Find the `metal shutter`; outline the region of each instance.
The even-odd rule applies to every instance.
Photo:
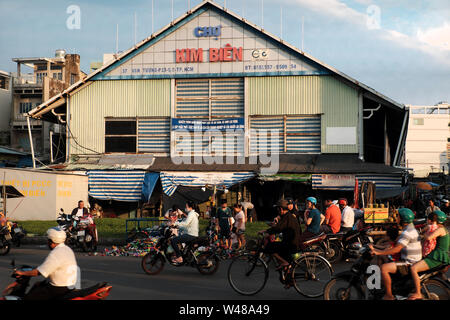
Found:
[[[233,78],[229,79],[211,79],[211,116],[216,118],[219,117],[244,117],[244,82],[243,78]]]
[[[176,79],[176,98],[175,117],[180,118],[196,118],[200,117],[209,118],[209,79]]]
[[[320,153],[321,149],[321,120],[319,116],[286,116],[286,152],[299,153]]]
[[[278,148],[277,146],[276,151],[280,152],[284,152],[284,138],[283,134],[284,130],[284,120],[282,116],[276,116],[272,117],[260,117],[250,118],[250,154],[268,153],[271,149],[272,139],[274,139],[274,143],[278,143]],[[273,132],[274,129],[278,132]]]
[[[150,153],[157,152],[170,152],[170,118],[153,118],[151,119],[138,119],[138,152]]]

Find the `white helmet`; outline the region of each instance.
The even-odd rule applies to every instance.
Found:
[[[60,229],[55,227],[56,228],[51,228],[47,230],[47,236],[52,242],[57,244],[64,243],[66,239],[66,232]]]

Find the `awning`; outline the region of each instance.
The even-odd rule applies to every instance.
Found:
[[[15,198],[24,197],[24,195],[13,186],[11,185],[0,185],[0,198],[3,199],[4,193],[3,195],[4,190],[2,189],[5,189],[6,198]]]
[[[255,173],[251,172],[166,172],[160,172],[160,176],[163,190],[166,195],[170,196],[174,193],[178,186],[198,187],[211,186],[217,186],[218,189],[228,188],[235,184],[248,180],[255,177]]]
[[[310,182],[313,175],[309,174],[287,174],[279,173],[281,174],[269,175],[259,175],[258,179],[259,179],[263,181],[276,181],[281,180],[299,182]]]
[[[145,171],[138,171],[134,170],[130,171],[125,170],[121,171],[119,170],[113,171],[93,170],[87,172],[89,179],[89,195],[96,199],[105,200],[111,200],[131,202],[136,202],[141,200]]]
[[[400,195],[409,189],[409,186],[405,186],[405,187],[394,188],[376,189],[376,199],[384,199],[396,197]]]
[[[315,189],[336,190],[345,191],[353,191],[355,184],[355,179],[357,178],[360,186],[364,182],[371,182],[375,183],[377,190],[383,189],[402,188],[402,175],[399,174],[395,175],[369,174],[358,174],[354,175],[350,174],[312,174],[312,188]]]

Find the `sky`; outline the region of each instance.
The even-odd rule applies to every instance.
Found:
[[[450,0],[217,0],[219,4],[299,48],[303,47],[304,51],[325,63],[369,86],[399,103],[415,105],[433,105],[442,101],[450,101]],[[101,61],[104,53],[113,53],[116,49],[116,25],[119,30],[118,51],[124,51],[133,46],[135,35],[138,42],[164,27],[172,20],[172,1],[174,18],[181,16],[191,7],[198,5],[201,0],[153,0],[154,20],[152,22],[152,0],[130,0],[126,1],[106,0],[0,0],[0,70],[16,72],[16,64],[10,59],[18,57],[53,57],[56,49],[65,49],[67,53],[80,53],[82,70],[88,74],[90,62]],[[302,20],[303,24],[303,42],[302,37]]]

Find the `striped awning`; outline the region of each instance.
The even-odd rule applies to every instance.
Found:
[[[89,195],[96,199],[105,200],[111,200],[131,202],[141,201],[142,195],[142,189],[145,175],[145,171],[135,170],[93,170],[87,172],[89,179]]]
[[[219,189],[228,188],[235,184],[248,180],[255,177],[255,173],[251,172],[160,172],[160,179],[164,193],[169,196],[173,195],[178,186],[198,187],[211,186],[215,186]]]
[[[315,189],[340,190],[343,191],[353,191],[355,184],[355,179],[357,178],[360,186],[364,182],[371,182],[375,183],[377,190],[379,189],[402,188],[402,176],[400,175],[367,174],[358,174],[354,175],[346,174],[339,175],[317,174],[312,174],[312,188]]]

